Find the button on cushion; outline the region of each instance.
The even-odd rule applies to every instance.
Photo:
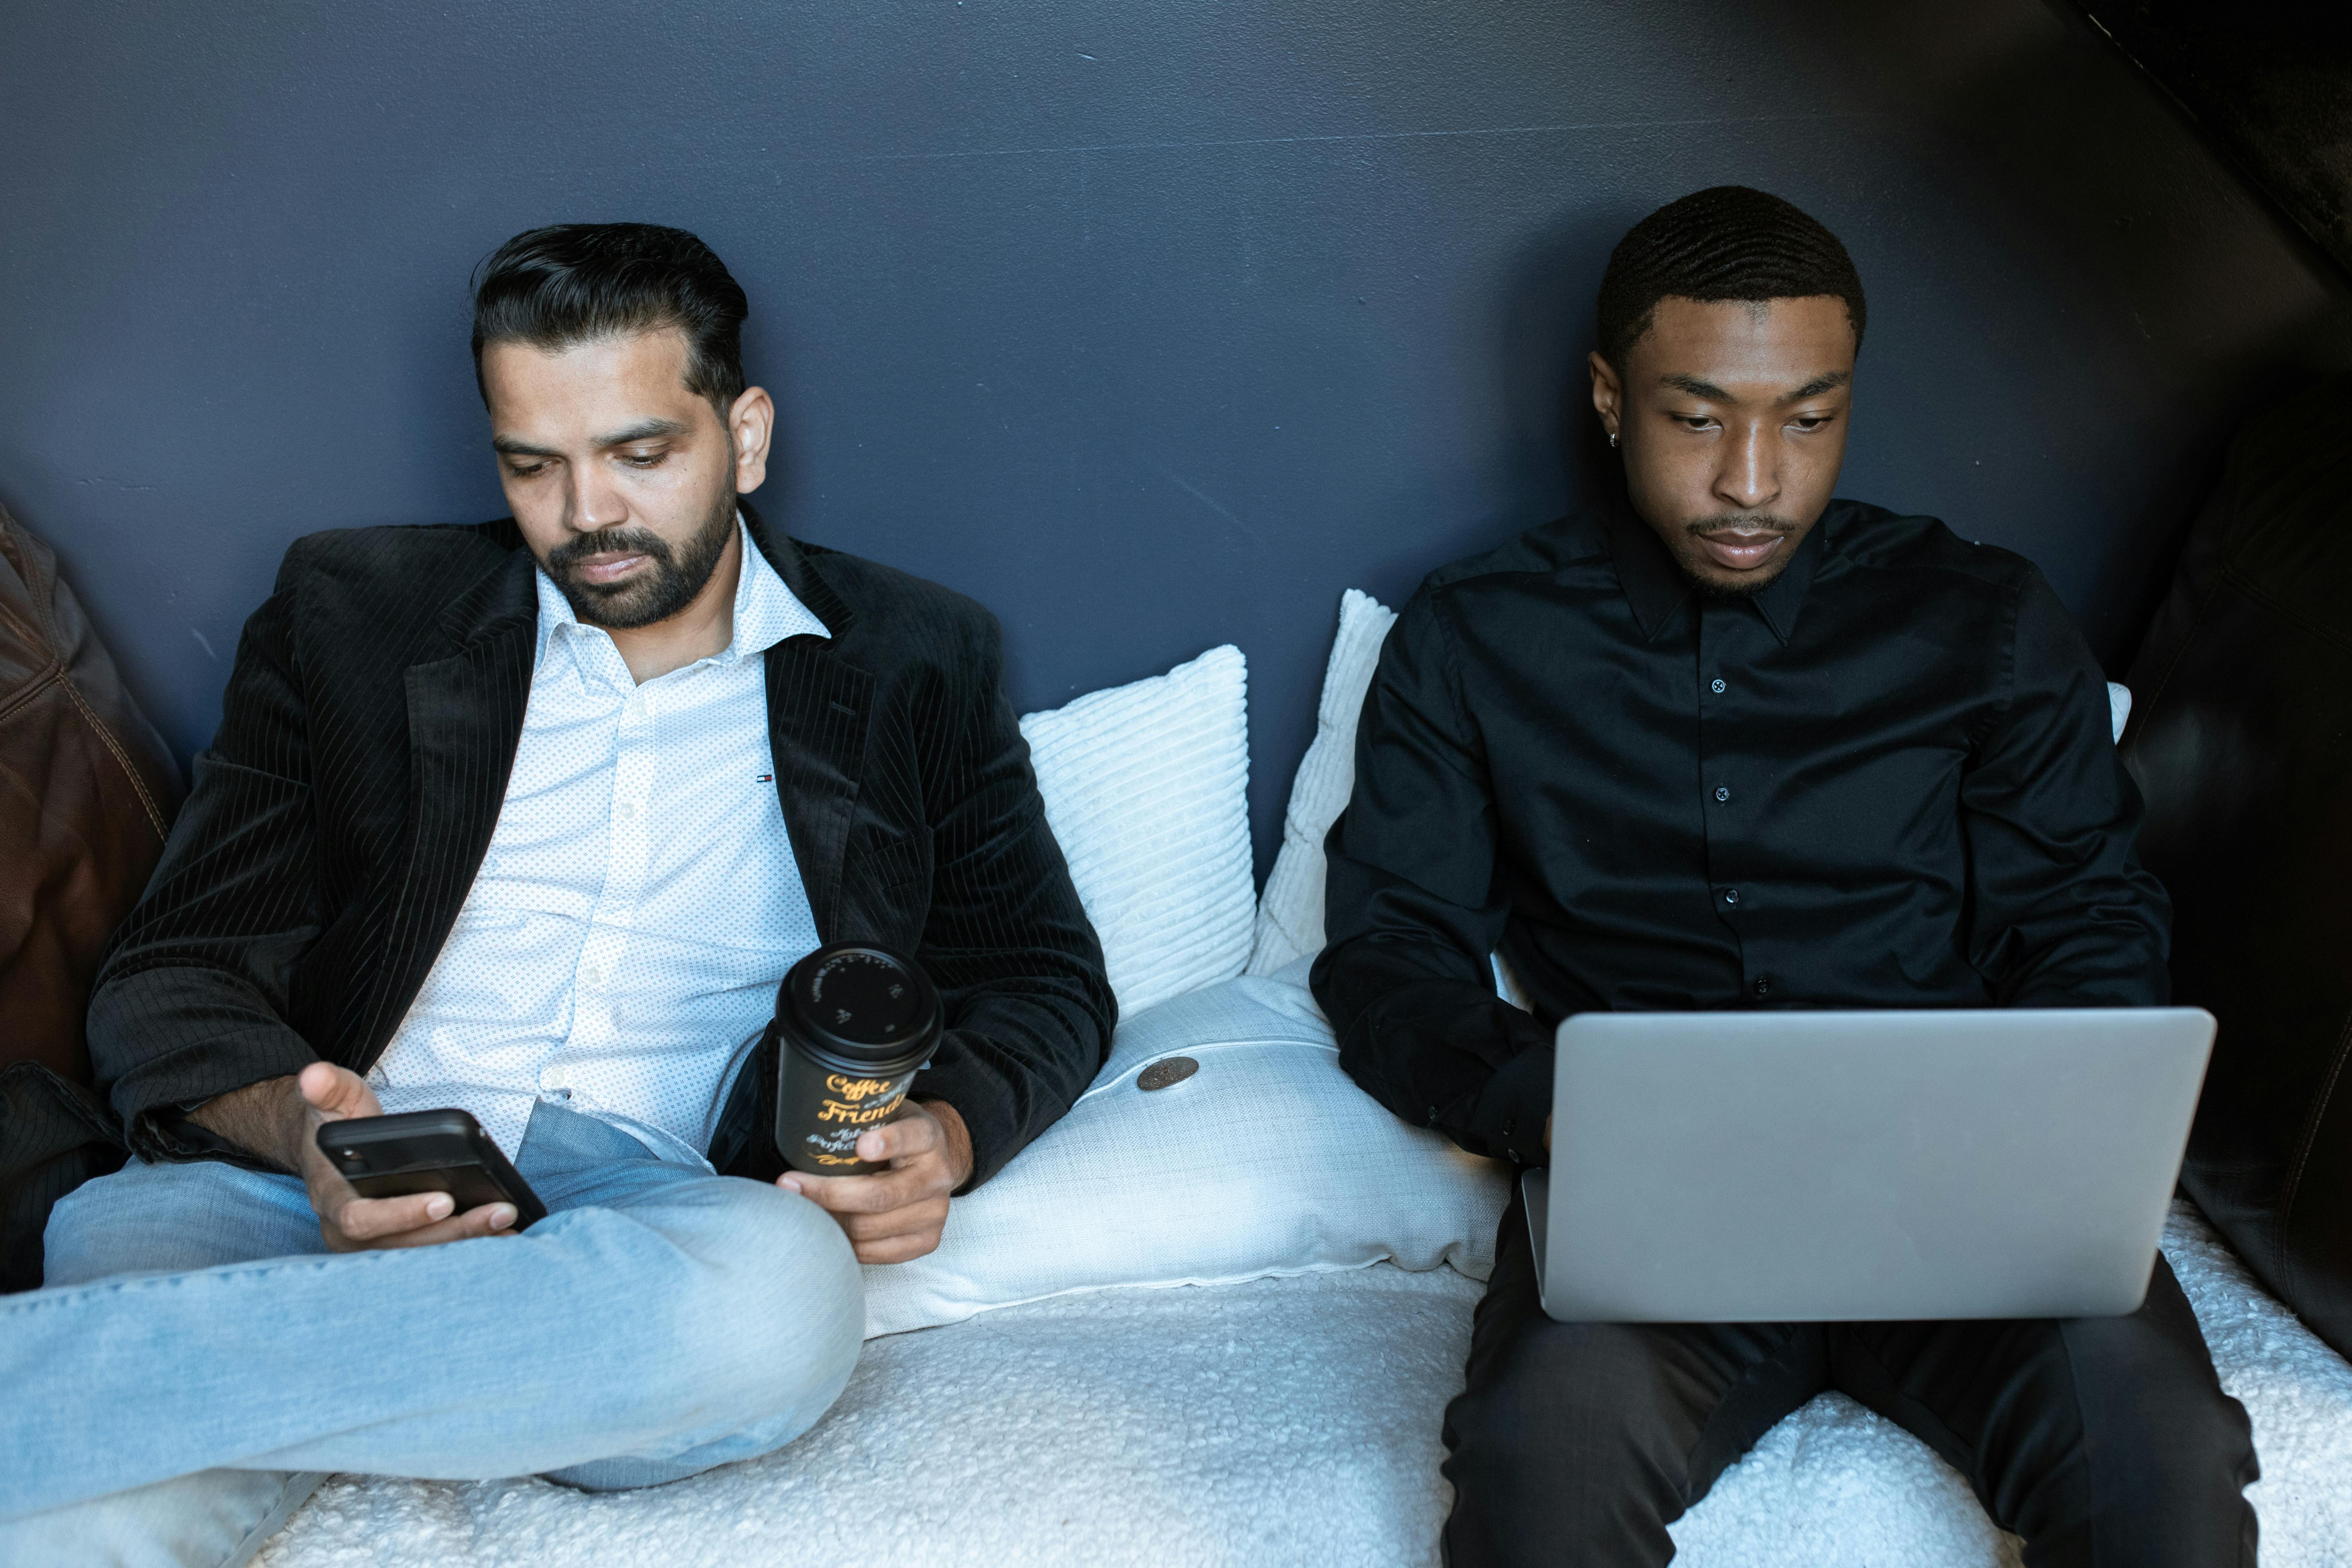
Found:
[[[1233,1282],[1264,1277],[1349,1269],[1388,1258],[1412,1271],[1448,1265],[1471,1278],[1486,1279],[1510,1179],[1504,1164],[1465,1154],[1440,1134],[1407,1124],[1369,1096],[1339,1068],[1335,1040],[1301,983],[1245,976],[1174,998],[1121,1020],[1110,1060],[1078,1103],[984,1186],[956,1200],[940,1248],[923,1258],[865,1270],[868,1337],[964,1320],[989,1309],[1074,1291],[1120,1286]]]

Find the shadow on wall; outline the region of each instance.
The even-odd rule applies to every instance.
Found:
[[[1474,300],[1479,317],[1466,335],[1481,346],[1468,368],[1487,381],[1477,402],[1494,415],[1476,463],[1484,474],[1508,476],[1501,486],[1470,483],[1451,493],[1435,485],[1418,485],[1383,499],[1381,510],[1402,524],[1364,540],[1349,581],[1399,608],[1424,574],[1452,559],[1503,542],[1517,532],[1577,506],[1615,480],[1616,462],[1591,407],[1587,357],[1592,347],[1592,300],[1608,255],[1625,229],[1649,208],[1580,209],[1559,216],[1502,259],[1495,280],[1481,283]],[[1490,493],[1485,507],[1463,504],[1483,489]],[[1332,626],[1318,624],[1314,629],[1327,648]]]
[[[1501,304],[1494,351],[1500,405],[1509,414],[1504,429],[1505,460],[1514,470],[1560,472],[1562,489],[1569,498],[1594,497],[1616,483],[1619,466],[1591,403],[1589,355],[1594,346],[1594,302],[1609,255],[1626,230],[1660,203],[1615,204],[1570,214],[1529,237],[1514,258],[1496,291]]]

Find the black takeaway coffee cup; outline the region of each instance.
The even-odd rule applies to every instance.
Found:
[[[779,987],[776,1013],[769,1032],[776,1045],[777,1098],[774,1133],[779,1153],[792,1168],[815,1174],[864,1174],[885,1167],[858,1158],[855,1148],[861,1133],[897,1116],[918,1071],[927,1063],[940,1034],[940,1005],[932,982],[911,959],[879,946],[843,942],[821,947],[793,965]]]

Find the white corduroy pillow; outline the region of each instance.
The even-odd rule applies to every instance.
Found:
[[[1283,840],[1258,907],[1252,952],[1244,973],[1267,975],[1302,957],[1320,952],[1325,938],[1325,838],[1352,793],[1355,739],[1359,716],[1383,641],[1397,615],[1369,595],[1350,588],[1342,596],[1339,623],[1318,702],[1317,732],[1295,778],[1285,817]]]
[[[1124,1014],[1238,974],[1249,956],[1255,901],[1247,810],[1246,666],[1241,650],[1227,644],[1160,676],[1084,696],[1059,709],[1021,718],[1047,817],[1068,862],[1074,884],[1103,944],[1108,977]]]
[[[1278,977],[1240,977],[1135,1014],[1119,1025],[1110,1061],[1077,1104],[991,1182],[954,1203],[939,1249],[912,1262],[865,1268],[867,1337],[961,1321],[990,1309],[1087,1289],[1204,1284],[1360,1268],[1387,1258],[1415,1271],[1449,1264],[1470,1278],[1486,1279],[1509,1181],[1505,1166],[1465,1153],[1435,1132],[1408,1125],[1364,1093],[1339,1067],[1332,1034],[1302,985],[1303,963]],[[1188,1076],[1175,1077],[1174,1058],[1197,1065]]]

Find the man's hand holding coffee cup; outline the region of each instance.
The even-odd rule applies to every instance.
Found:
[[[824,1176],[793,1171],[778,1178],[777,1185],[802,1194],[833,1215],[850,1239],[861,1264],[900,1263],[928,1254],[939,1246],[952,1192],[969,1179],[973,1163],[970,1138],[961,1115],[944,1100],[910,1100],[898,1119],[862,1132],[856,1146],[859,1160],[888,1163],[888,1170],[866,1175]]]

